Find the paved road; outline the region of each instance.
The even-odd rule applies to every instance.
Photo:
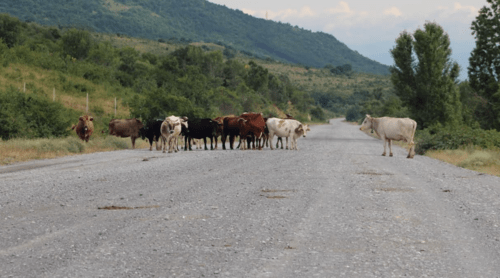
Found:
[[[0,167],[0,277],[375,277],[500,277],[500,178],[476,173],[422,156],[406,160],[406,150],[396,147],[395,157],[382,157],[382,143],[360,131],[357,127],[335,119],[328,125],[312,127],[307,137],[298,140],[299,151],[270,150],[256,151],[195,151],[169,154],[143,149],[100,153],[24,163]]]

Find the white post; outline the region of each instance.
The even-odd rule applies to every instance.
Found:
[[[87,94],[86,107],[86,113],[88,113],[88,92]]]
[[[53,88],[53,102],[55,102],[55,88]]]

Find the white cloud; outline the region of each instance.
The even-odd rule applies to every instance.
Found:
[[[391,8],[384,11],[384,15],[390,15],[398,17],[402,15],[401,11],[396,7],[391,7]]]
[[[479,8],[469,5],[464,6],[458,2],[454,2],[453,7],[445,6],[438,6],[437,11],[433,13],[434,19],[438,20],[454,21],[469,22],[475,19],[478,14]]]
[[[315,12],[313,11],[312,10],[309,6],[306,6],[302,7],[300,12],[299,17],[302,17],[315,16]]]
[[[337,7],[328,9],[326,10],[331,14],[342,14],[351,15],[354,13],[350,8],[347,2],[341,1]]]
[[[257,13],[257,12],[252,10],[246,9],[242,8],[244,9],[241,9],[242,12],[249,15],[255,16]]]
[[[455,3],[454,4],[454,10],[457,11],[469,11],[470,14],[474,16],[477,15],[479,9],[472,6],[463,6],[459,3],[457,2]]]

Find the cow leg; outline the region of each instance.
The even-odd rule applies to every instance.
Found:
[[[289,150],[289,137],[286,137],[286,149]],[[290,144],[291,146],[291,141]]]
[[[392,157],[393,157],[392,148],[392,140],[388,139],[387,139],[389,147],[390,152],[389,156]]]
[[[382,156],[386,156],[386,142],[387,144],[385,137],[382,138],[384,146],[384,151],[382,155]]]
[[[413,141],[412,141],[409,143],[410,147],[409,152],[407,158],[413,158],[415,154],[414,148],[415,150],[415,145]]]
[[[239,142],[237,147],[235,148],[237,149],[241,147],[241,145],[242,139],[240,135],[239,140]]]
[[[270,133],[268,135],[269,147],[270,145],[271,150],[273,150],[273,146],[272,142],[274,137],[274,133],[270,131]],[[276,148],[278,148],[277,145]]]
[[[132,144],[132,148],[135,149],[135,142],[136,138],[135,137],[131,137]]]
[[[221,139],[222,147],[223,150],[226,150],[226,146],[225,145],[227,138],[227,136],[225,135],[221,135]]]
[[[152,151],[152,147],[153,149],[152,145],[153,147],[154,135],[153,138],[147,138],[149,142],[150,146],[150,151]]]
[[[169,136],[168,143],[169,146],[168,153],[172,153],[174,150],[174,136],[170,135],[172,136]]]
[[[214,147],[212,146],[214,138],[214,137],[210,137],[211,150],[214,150]],[[217,140],[216,137],[215,138],[215,140]]]

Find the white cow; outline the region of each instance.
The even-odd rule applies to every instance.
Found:
[[[307,131],[310,131],[308,125],[300,123],[299,121],[293,119],[289,119],[269,118],[266,122],[269,132],[269,143],[272,150],[274,149],[272,142],[275,135],[279,137],[286,137],[286,146],[288,149],[288,144],[289,138],[291,143],[290,150],[298,150],[297,143],[297,139],[301,136],[306,137]]]
[[[416,131],[417,123],[413,120],[409,118],[396,118],[388,117],[374,118],[367,114],[359,130],[373,129],[379,137],[380,136],[384,143],[384,151],[382,156],[386,156],[386,143],[388,143],[390,151],[389,156],[393,157],[391,140],[401,141],[401,140],[408,143],[410,148],[407,158],[413,158],[415,154],[414,149],[415,148],[413,140]]]
[[[161,126],[162,141],[163,149],[163,153],[167,152],[166,151],[166,144],[168,147],[168,154],[174,151],[177,152],[178,150],[178,138],[181,133],[182,129],[181,124],[187,125],[187,117],[181,117],[183,118],[178,117],[171,115],[173,116],[166,117]]]

